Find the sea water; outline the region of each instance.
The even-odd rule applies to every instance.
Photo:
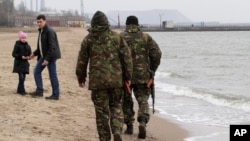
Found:
[[[155,109],[159,110],[161,114],[172,117],[179,121],[184,122],[214,126],[229,127],[230,124],[250,124],[250,37],[250,31],[238,31],[214,32],[210,31],[208,32],[148,32],[158,44],[162,52],[162,56],[161,63],[156,73],[155,80],[156,97],[155,104]]]

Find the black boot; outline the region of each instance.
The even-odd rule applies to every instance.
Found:
[[[141,122],[140,120],[139,127],[139,131],[138,138],[143,139],[147,138],[146,137],[146,123],[143,119]]]
[[[125,134],[129,134],[132,135],[133,133],[133,124],[127,124],[127,129],[125,130]]]
[[[116,133],[112,136],[114,136],[114,141],[122,141],[122,139],[121,134],[117,133]]]

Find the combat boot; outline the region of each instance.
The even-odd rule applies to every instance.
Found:
[[[127,134],[132,135],[133,133],[133,124],[127,124],[127,129],[125,130],[125,134]]]
[[[138,138],[141,139],[145,139],[146,137],[146,123],[143,119],[143,121],[140,121],[139,126],[139,131]]]
[[[122,141],[122,138],[120,133],[114,133],[113,138],[114,136],[114,141]]]

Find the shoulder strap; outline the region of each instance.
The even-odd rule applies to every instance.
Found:
[[[118,41],[118,47],[120,47],[120,39],[121,41],[120,36],[118,33],[115,33],[116,37]]]
[[[143,35],[143,37],[147,44],[148,40],[148,34],[146,33],[142,33]]]

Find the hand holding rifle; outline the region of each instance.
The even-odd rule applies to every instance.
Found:
[[[125,82],[124,80],[125,88],[128,94],[131,94],[131,90],[130,85],[131,85],[131,81],[127,80]]]

